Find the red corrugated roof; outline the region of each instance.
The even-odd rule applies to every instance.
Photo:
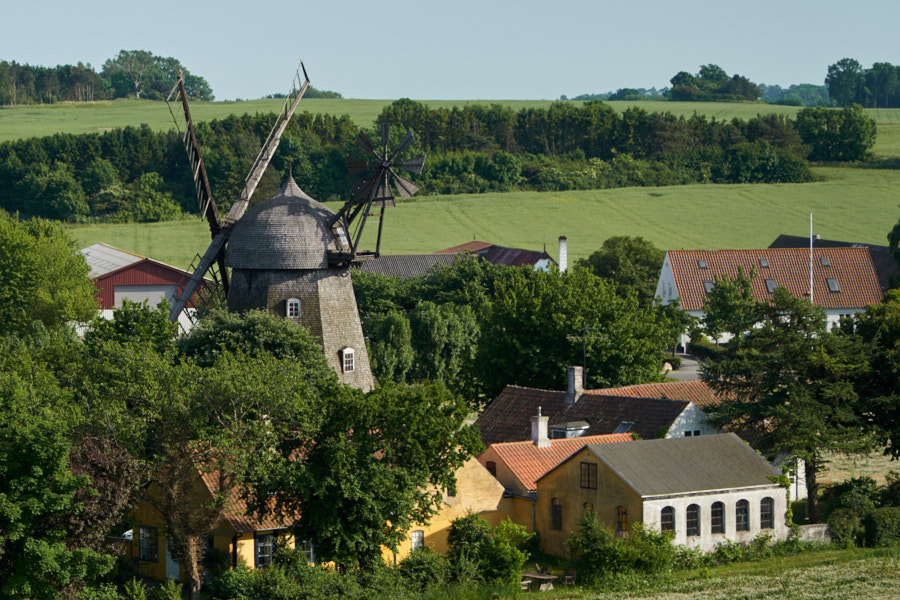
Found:
[[[490,447],[495,451],[497,457],[505,463],[514,475],[522,484],[525,489],[531,491],[536,490],[536,480],[584,446],[590,444],[622,442],[632,441],[632,435],[628,433],[587,436],[575,438],[550,440],[551,446],[544,448],[539,448],[531,441],[492,444]]]
[[[753,291],[757,300],[764,301],[773,298],[767,289],[766,280],[774,280],[776,285],[785,288],[795,297],[809,297],[809,250],[800,248],[788,249],[770,248],[757,250],[715,250],[711,251],[689,250],[667,252],[681,306],[685,310],[702,310],[706,292],[704,281],[714,281],[722,276],[737,277],[739,266],[748,277],[752,269],[757,275],[753,282]],[[883,296],[868,248],[815,248],[813,255],[813,294],[815,303],[829,309],[860,308],[880,302]],[[827,279],[836,279],[840,292],[829,291]],[[700,268],[700,260],[705,262],[707,268]],[[822,264],[822,257],[827,258],[828,266]],[[767,263],[768,267],[762,266],[761,259]]]

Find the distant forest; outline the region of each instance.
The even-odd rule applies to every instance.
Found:
[[[105,61],[99,73],[89,64],[79,62],[75,65],[58,65],[54,67],[33,66],[4,60],[0,62],[0,105],[52,104],[63,101],[84,102],[132,97],[141,99],[164,100],[175,83],[179,72],[183,70],[186,92],[193,100],[214,101],[213,91],[205,79],[191,73],[175,58],[157,56],[145,50],[121,50],[116,56]],[[323,91],[310,87],[304,97],[341,98],[340,93]],[[274,94],[268,97],[284,97]]]
[[[804,182],[811,178],[808,161],[848,161],[865,159],[875,143],[875,124],[858,105],[845,109],[805,108],[792,120],[778,114],[720,121],[695,114],[690,119],[631,107],[621,114],[599,100],[584,103],[556,102],[548,108],[515,110],[496,104],[434,109],[404,98],[386,107],[377,120],[409,127],[418,138],[407,154],[427,153],[423,174],[411,177],[422,187],[421,195],[521,190],[550,191],[711,183]],[[193,183],[181,139],[174,131],[156,132],[145,126],[78,135],[64,134],[0,143],[0,208],[23,215],[71,221],[158,221],[179,218],[183,212],[195,212]],[[347,199],[354,183],[346,171],[346,157],[366,158],[353,141],[358,131],[350,117],[303,113],[295,116],[257,193],[262,198],[276,190],[290,167],[307,192],[319,200]],[[225,210],[239,194],[245,177],[276,116],[271,114],[235,116],[196,124],[216,202]],[[392,135],[401,136],[402,127],[393,127]]]
[[[560,100],[664,100],[687,101],[761,101],[772,104],[812,107],[838,106],[845,107],[857,104],[867,108],[900,108],[900,67],[886,62],[875,63],[867,70],[855,59],[845,58],[828,67],[823,85],[797,84],[784,88],[777,85],[755,84],[745,77],[737,74],[730,76],[720,67],[714,64],[703,65],[695,75],[682,70],[670,79],[671,87],[661,88],[621,88],[613,92],[594,94],[583,94],[570,98],[561,95]]]

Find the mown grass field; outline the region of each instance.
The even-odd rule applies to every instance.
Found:
[[[900,216],[900,171],[886,169],[816,168],[823,181],[805,184],[748,185],[701,185],[542,193],[536,192],[422,197],[387,211],[381,251],[388,254],[427,253],[476,239],[508,246],[537,249],[545,246],[556,257],[558,236],[567,235],[570,260],[586,257],[612,235],[643,236],[662,249],[765,248],[780,233],[808,235],[810,210],[814,212],[815,229],[823,238],[886,244],[886,234]],[[195,253],[203,253],[209,241],[208,227],[194,216],[175,223],[76,225],[68,226],[80,248],[100,241],[180,267],[187,267]],[[362,247],[373,247],[376,228],[369,223]]]

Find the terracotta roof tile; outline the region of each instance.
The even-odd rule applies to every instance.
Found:
[[[237,532],[263,531],[287,528],[290,524],[269,516],[259,519],[252,516],[249,512],[246,502],[240,498],[240,494],[235,491],[229,496],[227,508],[224,512],[224,517]],[[218,489],[217,472],[205,472],[200,475],[208,489],[213,493]]]
[[[486,445],[503,442],[512,442],[530,439],[531,433],[530,418],[536,414],[539,406],[543,415],[551,417],[565,410],[565,392],[513,386],[507,386],[483,411],[475,422],[480,429],[482,441]]]
[[[497,457],[505,463],[513,474],[521,483],[525,489],[531,491],[536,490],[536,480],[584,446],[591,444],[596,444],[632,441],[632,436],[629,432],[619,434],[586,436],[575,438],[550,440],[552,446],[544,448],[539,448],[531,441],[492,444],[491,446]]]
[[[718,405],[720,401],[715,391],[702,381],[695,380],[677,381],[657,383],[640,384],[615,388],[609,388],[584,391],[588,395],[625,396],[644,398],[664,398],[689,401],[704,409],[713,406]]]
[[[752,269],[757,275],[753,282],[753,291],[757,300],[764,301],[773,297],[767,290],[766,280],[774,280],[777,286],[786,288],[795,297],[809,296],[809,249],[770,248],[755,250],[721,250],[705,251],[697,250],[667,251],[682,309],[694,311],[702,310],[706,292],[704,283],[726,275],[737,278],[739,266],[748,277]],[[816,303],[828,309],[861,308],[881,301],[883,294],[867,247],[854,248],[815,248],[813,264],[813,294]],[[837,280],[840,292],[829,291],[827,279]],[[822,257],[827,258],[828,266],[822,264]],[[761,266],[761,258],[767,263],[768,267]],[[704,261],[706,268],[700,267],[700,261]]]

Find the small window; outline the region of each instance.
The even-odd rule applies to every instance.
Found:
[[[828,267],[831,265],[827,256],[823,256],[820,258],[820,262],[823,267]]]
[[[760,529],[774,529],[774,500],[770,497],[766,497],[761,500],[760,509],[761,510],[760,517]]]
[[[314,545],[311,539],[307,539],[301,540],[298,539],[295,544],[296,550],[306,555],[307,560],[308,564],[315,564],[315,552]]]
[[[551,530],[560,531],[562,530],[562,506],[558,498],[553,498],[551,501],[551,519],[550,528]]]
[[[581,488],[588,489],[597,489],[597,463],[589,463],[581,462]]]
[[[777,286],[776,280],[772,279],[766,279],[765,282],[768,293],[773,293]]]
[[[662,509],[661,514],[661,519],[660,524],[662,532],[670,531],[675,533],[675,509],[671,506],[667,506]]]
[[[736,514],[735,519],[736,531],[750,531],[749,512],[749,502],[746,500],[739,500],[736,505]]]
[[[566,439],[566,431],[558,429],[552,429],[550,433],[550,439]]]
[[[693,431],[691,430],[687,430],[684,432],[684,436],[687,437],[692,437],[693,435]]]
[[[635,422],[626,421],[622,421],[618,426],[612,433],[624,433],[628,432],[632,430]]]
[[[350,373],[355,371],[355,352],[353,348],[347,347],[341,351],[341,359],[342,369],[344,373]]]
[[[709,280],[705,280],[703,283],[706,293],[709,294],[712,290],[714,286],[714,282]]]
[[[701,514],[699,505],[691,504],[686,508],[686,535],[690,537],[693,536],[701,536],[700,518]]]
[[[140,526],[138,531],[139,537],[139,559],[143,561],[152,562],[159,562],[158,545],[158,528],[150,526]]]
[[[295,320],[299,320],[301,316],[301,302],[299,298],[288,298],[286,301],[286,317]]]
[[[725,523],[724,504],[721,502],[716,502],[711,505],[711,533],[716,534],[725,534]]]
[[[699,259],[698,262],[698,267],[701,269],[707,269],[708,267],[706,262],[705,259]]]
[[[487,461],[485,466],[487,470],[492,476],[496,477],[497,475],[497,471],[496,462],[492,461]]]
[[[761,268],[769,268],[769,264],[767,259],[765,258],[761,258],[760,257],[759,262]]]
[[[623,506],[618,506],[616,510],[617,512],[617,529],[616,531],[618,535],[623,536],[627,534],[629,530],[628,522],[627,509]]]
[[[271,534],[258,534],[255,539],[255,562],[256,568],[261,568],[269,566],[271,564],[274,552],[274,536]]]
[[[411,532],[411,547],[413,551],[425,548],[424,540],[424,530],[416,530]]]
[[[829,291],[835,293],[840,292],[840,289],[837,280],[833,278],[827,278],[826,280]]]

